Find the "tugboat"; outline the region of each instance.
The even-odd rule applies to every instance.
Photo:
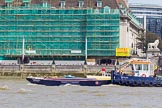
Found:
[[[112,83],[115,84],[125,86],[142,87],[162,87],[162,78],[160,76],[156,76],[156,74],[154,72],[154,67],[155,67],[150,60],[146,59],[132,59],[130,60],[126,63],[125,64],[122,68],[118,70],[117,68],[116,71],[112,71],[111,76]]]

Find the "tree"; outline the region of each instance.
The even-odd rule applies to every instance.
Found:
[[[162,51],[162,40],[159,41],[159,46],[158,46],[161,51]]]
[[[149,43],[153,42],[157,39],[161,40],[160,39],[160,36],[154,33],[148,32],[146,32],[146,41]]]
[[[145,53],[147,48],[146,38],[144,34],[140,34],[139,37],[136,38],[137,42],[136,46],[138,49],[142,49],[143,53]]]

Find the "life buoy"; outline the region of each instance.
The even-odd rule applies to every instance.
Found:
[[[142,77],[146,77],[146,74],[142,74]]]
[[[99,82],[97,81],[94,83],[97,85],[99,85]]]

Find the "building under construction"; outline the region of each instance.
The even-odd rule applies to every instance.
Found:
[[[115,56],[115,49],[119,47],[119,37],[120,17],[120,13],[118,9],[115,9],[116,5],[115,0],[0,0],[0,53],[1,59],[21,59],[21,57],[24,53],[25,58],[44,60],[52,59],[59,60],[72,60],[101,59],[107,57],[111,57]]]

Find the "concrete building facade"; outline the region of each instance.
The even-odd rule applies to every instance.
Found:
[[[141,23],[137,20],[136,16],[134,16],[130,10],[127,0],[117,0],[119,7],[121,16],[120,17],[120,47],[123,48],[130,48],[131,50],[131,54],[134,55],[140,56],[141,55],[141,51],[136,47],[136,45],[138,42],[137,37],[141,36],[142,33],[144,33],[144,29]]]

